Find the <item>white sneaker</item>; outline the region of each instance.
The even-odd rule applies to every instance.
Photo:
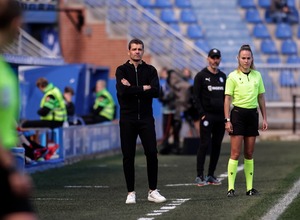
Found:
[[[164,196],[160,195],[160,194],[157,190],[156,188],[155,190],[151,191],[148,192],[148,201],[151,201],[157,203],[161,203],[166,201],[166,198]]]
[[[127,195],[127,197],[126,202],[124,203],[129,204],[135,204],[136,202],[136,195],[135,191],[131,192]]]

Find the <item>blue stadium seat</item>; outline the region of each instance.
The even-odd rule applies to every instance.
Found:
[[[195,44],[195,45],[207,53],[209,52],[210,48],[206,40],[202,39],[200,39],[196,41]]]
[[[146,8],[146,11],[155,16],[157,16],[156,13],[156,11],[152,8]],[[148,21],[152,22],[153,21],[148,15],[144,14],[145,19]]]
[[[156,0],[155,5],[153,6],[160,8],[171,8],[173,5],[171,1],[172,0]]]
[[[191,9],[184,9],[183,11],[182,9],[180,16],[180,20],[185,23],[195,23],[197,22],[197,18],[193,10]]]
[[[190,0],[175,0],[175,5],[180,8],[191,8],[192,5],[191,4]]]
[[[290,39],[288,39],[283,41],[282,40],[281,49],[281,53],[285,55],[291,55],[296,54],[298,53],[297,46],[296,42]]]
[[[239,3],[240,7],[245,8],[255,8],[256,7],[254,1],[252,0],[239,0]]]
[[[292,29],[290,25],[285,23],[281,23],[277,24],[275,32],[275,36],[280,39],[283,39],[292,38],[293,32],[292,34]]]
[[[293,72],[289,70],[282,70],[280,73],[280,85],[283,87],[296,87],[297,85],[297,81],[295,79]]]
[[[174,10],[172,9],[166,8],[168,9],[163,9],[161,10],[161,14],[160,16],[161,20],[165,22],[166,23],[177,23],[178,21],[175,14]]]
[[[291,24],[298,24],[299,22],[299,14],[297,9],[293,7],[291,8],[290,9],[290,13],[288,17],[288,22]]]
[[[146,8],[149,8],[153,6],[152,0],[138,0],[138,3],[142,6]]]
[[[297,36],[300,40],[300,25],[298,25]]]
[[[201,26],[200,26],[197,24],[190,24],[187,29],[187,36],[190,38],[195,39],[202,38],[204,37]]]
[[[291,8],[296,8],[295,0],[287,0],[287,5]]]
[[[178,23],[171,23],[170,25],[169,23],[169,28],[170,26],[173,30],[179,32],[177,33],[181,33],[181,29]]]
[[[265,12],[265,14],[264,19],[266,23],[272,23],[273,21],[272,17],[271,19],[271,14],[270,9],[266,9]]]
[[[258,5],[263,8],[268,9],[270,8],[271,4],[271,0],[258,0]]]
[[[278,52],[274,41],[270,39],[264,39],[263,41],[262,39],[261,46],[261,51],[265,54],[278,54]]]
[[[300,64],[300,57],[296,55],[292,55],[287,57],[286,63],[293,64]]]
[[[270,55],[267,59],[267,63],[270,64],[280,64],[281,63],[281,59],[279,55]]]
[[[250,8],[248,9],[247,9],[245,17],[246,21],[250,23],[261,23],[262,21],[261,17],[260,16],[259,11],[255,8]]]
[[[103,0],[98,0],[100,1],[94,0],[85,0],[85,3],[94,7],[101,7],[105,6],[105,1]]]
[[[266,25],[261,23],[259,23],[255,25],[253,29],[253,36],[257,38],[263,39],[268,38],[270,38],[270,35]]]

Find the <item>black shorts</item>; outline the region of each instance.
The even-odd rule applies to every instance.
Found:
[[[247,137],[254,136],[258,136],[259,134],[258,130],[259,128],[259,117],[257,109],[247,109],[238,107],[234,107],[231,112],[231,118],[230,118],[233,128],[233,132],[229,134],[232,135],[236,135],[249,136]]]
[[[32,207],[30,203],[29,198],[21,198],[16,196],[11,190],[10,186],[8,182],[8,177],[6,173],[0,165],[0,219],[4,218],[6,215],[19,212],[27,212],[34,213],[33,207]]]

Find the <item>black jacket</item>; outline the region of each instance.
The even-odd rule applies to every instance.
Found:
[[[206,67],[195,76],[194,81],[194,95],[195,103],[199,113],[200,118],[207,113],[211,113],[224,114],[224,97],[226,77],[225,73],[219,70],[220,71],[216,74],[211,73]]]
[[[137,69],[135,69],[135,66],[128,61],[124,64],[119,66],[116,71],[116,82],[117,96],[120,107],[120,120],[141,120],[147,118],[153,117],[152,103],[152,99],[159,97],[159,90],[160,86],[157,71],[152,65],[149,65],[144,62],[138,65]],[[130,86],[126,86],[121,83],[121,81],[124,77],[130,84]],[[152,89],[145,91],[143,90],[143,85],[150,85]]]

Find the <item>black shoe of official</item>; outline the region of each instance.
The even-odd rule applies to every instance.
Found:
[[[235,190],[231,189],[227,192],[227,197],[235,197]]]
[[[252,196],[259,195],[259,193],[256,189],[252,188],[252,189],[246,192],[247,197],[248,196]]]

